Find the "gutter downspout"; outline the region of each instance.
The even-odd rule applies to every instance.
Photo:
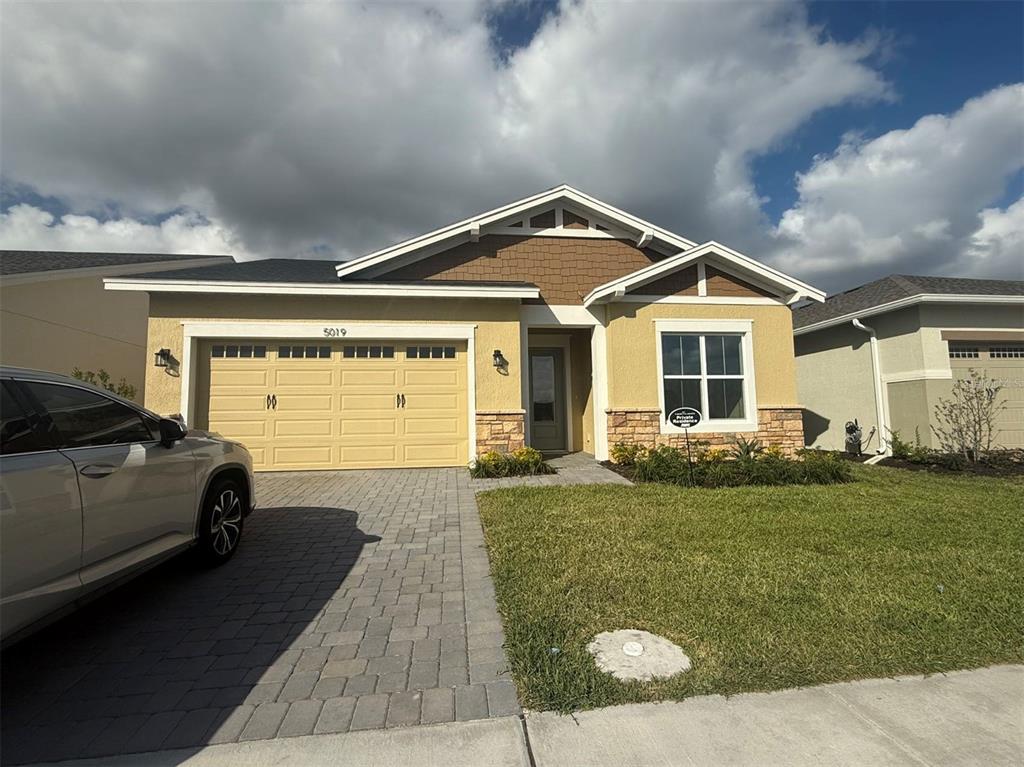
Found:
[[[887,415],[887,408],[885,403],[881,369],[876,332],[873,328],[862,323],[859,319],[855,318],[851,322],[856,329],[869,334],[876,409],[876,418],[880,431],[879,438],[880,445],[879,454],[888,455],[890,451],[888,437],[891,433]]]

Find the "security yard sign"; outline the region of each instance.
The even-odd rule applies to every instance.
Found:
[[[667,421],[674,426],[685,429],[692,428],[700,423],[702,419],[701,413],[697,409],[686,407],[682,407],[674,410],[668,414]]]

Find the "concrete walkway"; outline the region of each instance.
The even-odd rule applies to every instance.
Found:
[[[1024,666],[1004,666],[935,676],[873,680],[770,693],[695,698],[685,702],[614,707],[565,716],[547,713],[526,714],[529,749],[520,718],[512,717],[400,729],[290,738],[213,746],[198,750],[166,751],[93,761],[67,762],[68,767],[99,765],[153,767],[222,767],[241,764],[257,766],[301,764],[305,767],[443,764],[449,766],[487,764],[502,767],[559,767],[563,765],[943,765],[1016,765],[1024,763]]]

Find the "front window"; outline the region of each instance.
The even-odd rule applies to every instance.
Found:
[[[662,332],[661,337],[661,355],[663,407],[663,421],[674,410],[684,406],[698,410],[705,421],[742,421],[748,418],[750,408],[746,401],[745,338],[743,334],[707,334]]]

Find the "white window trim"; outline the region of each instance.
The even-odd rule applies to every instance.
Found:
[[[752,338],[753,322],[749,320],[654,320],[655,331],[660,434],[683,434],[685,430],[665,422],[664,379],[662,352],[662,334],[692,334],[701,336],[700,347],[702,359],[702,379],[707,379],[704,335],[733,334],[742,335],[743,368],[745,419],[709,419],[705,417],[697,426],[688,430],[692,434],[711,433],[752,432],[758,429],[758,414],[754,373],[753,342]],[[702,407],[706,410],[706,386],[702,385]]]
[[[467,390],[468,450],[470,462],[477,457],[476,432],[476,382],[475,325],[457,324],[388,324],[339,321],[332,322],[184,321],[182,359],[180,364],[181,390],[181,413],[187,424],[192,422],[196,400],[197,374],[198,345],[201,339],[238,338],[255,339],[316,339],[320,342],[338,343],[350,340],[434,340],[465,341],[467,345]],[[345,336],[325,337],[325,328],[345,327]]]

